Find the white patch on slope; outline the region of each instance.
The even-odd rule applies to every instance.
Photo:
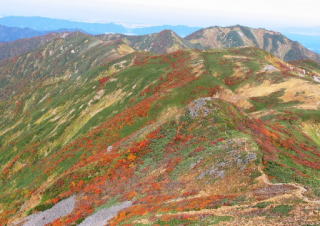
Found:
[[[132,202],[130,201],[126,201],[116,205],[112,206],[112,207],[101,209],[101,210],[86,218],[83,222],[78,225],[80,226],[95,226],[106,225],[110,219],[114,218],[120,211],[129,207],[132,206]]]
[[[63,200],[56,204],[51,208],[45,211],[33,214],[25,218],[27,222],[22,225],[25,226],[43,226],[54,221],[59,218],[63,217],[71,213],[74,209],[76,200],[75,196],[72,196],[68,198]]]

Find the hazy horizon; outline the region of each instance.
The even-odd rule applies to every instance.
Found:
[[[47,2],[40,0],[12,0],[9,2],[4,2],[0,10],[0,17],[13,16],[36,16],[85,22],[114,23],[122,24],[130,27],[141,26],[170,25],[181,25],[202,27],[215,26],[229,26],[239,24],[247,26],[268,28],[287,27],[320,27],[320,14],[317,12],[320,7],[320,2],[313,0],[286,0],[280,1],[274,0],[262,1],[246,0],[240,1],[224,0],[223,2],[215,0],[199,0],[196,2],[189,0],[181,2],[171,2],[168,0],[163,0],[160,2],[152,2],[145,0],[120,0],[116,1],[112,0],[70,0],[66,2],[63,0],[57,0],[53,2]]]

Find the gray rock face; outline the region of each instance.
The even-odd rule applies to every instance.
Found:
[[[272,65],[266,65],[263,69],[263,71],[268,72],[275,72],[280,70],[278,69]]]
[[[107,148],[107,152],[111,152],[113,150],[113,146],[108,146]]]
[[[318,83],[320,83],[320,77],[318,76],[313,76],[313,80]]]
[[[212,112],[213,109],[212,109],[207,106],[209,102],[213,100],[213,98],[209,97],[205,97],[207,98],[201,98],[194,101],[190,104],[188,108],[190,116],[193,118],[199,117],[200,116],[204,116],[204,117],[208,115]]]
[[[209,175],[212,176],[213,179],[222,178],[224,178],[225,174],[225,171],[224,170],[220,170],[217,168],[213,167],[213,168],[207,171],[203,172],[199,175],[198,179],[200,179],[204,178],[204,177]]]
[[[99,211],[88,217],[82,222],[78,225],[81,226],[102,226],[107,224],[109,220],[115,217],[120,211],[129,207],[132,206],[132,202],[130,201],[126,201],[116,205],[115,205],[111,207],[102,209]]]
[[[59,218],[63,217],[71,213],[74,209],[76,200],[75,196],[72,196],[67,199],[61,201],[55,205],[51,208],[45,211],[33,214],[29,216],[25,219],[27,221],[22,225],[27,226],[43,226],[54,221]]]
[[[207,169],[199,174],[198,179],[202,179],[207,176],[208,176],[213,179],[221,179],[225,177],[226,173],[229,169],[233,169],[236,168],[240,170],[244,170],[249,164],[257,159],[257,154],[252,151],[246,151],[242,150],[243,146],[247,145],[245,140],[230,139],[230,140],[225,141],[225,143],[221,145],[220,149],[225,150],[225,154],[223,158],[221,161],[216,163],[208,169]]]
[[[250,153],[241,158],[237,158],[236,162],[238,167],[242,170],[244,170],[249,163],[256,160],[257,158],[256,154],[254,153]]]

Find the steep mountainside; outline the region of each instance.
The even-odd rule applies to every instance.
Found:
[[[313,35],[309,30],[310,35],[309,36],[307,32],[306,34],[292,33],[288,32],[284,33],[286,36],[293,40],[298,40],[302,45],[315,52],[319,54],[320,54],[320,31]],[[318,29],[320,30],[319,27]]]
[[[291,61],[290,63],[299,67],[315,73],[320,73],[320,63],[315,62],[310,60],[304,60],[302,61]]]
[[[248,46],[263,49],[282,59],[286,61],[297,60],[309,59],[320,62],[320,55],[317,54],[307,49],[298,43],[290,40],[280,33],[266,30],[264,29],[255,29],[247,27],[241,26],[235,26],[231,27],[212,27],[200,30],[186,37],[186,39],[200,49],[207,49],[224,48]]]
[[[132,36],[117,34],[113,34],[103,35],[97,36],[103,40],[121,40],[125,42],[133,48],[138,51],[143,51],[155,53],[159,54],[168,53],[183,49],[192,48],[192,47],[188,42],[184,40],[180,37],[174,32],[169,30],[165,30],[159,33],[149,34],[151,35]]]
[[[22,55],[29,52],[33,51],[45,45],[55,39],[58,38],[68,35],[68,33],[52,33],[43,36],[39,36],[31,38],[26,39],[22,39],[12,42],[6,42],[0,43],[0,61],[7,58],[11,58]]]
[[[6,74],[10,84],[2,87],[17,86],[21,78],[26,78],[30,81],[18,92],[11,93],[0,101],[0,225],[105,225],[214,225],[313,225],[319,223],[320,171],[320,114],[320,84],[315,77],[320,77],[318,64],[299,62],[288,64],[264,51],[254,48],[235,48],[209,51],[183,50],[168,54],[152,56],[148,53],[136,53],[122,41],[105,41],[78,33],[50,42],[47,46],[2,65],[0,71]]]
[[[48,43],[40,48],[19,57],[11,58],[0,62],[0,93],[0,98],[7,98],[14,94],[24,91],[30,84],[40,80],[44,80],[49,77],[52,81],[68,79],[72,76],[76,76],[85,72],[92,68],[105,64],[111,61],[133,52],[134,50],[121,41],[103,41],[92,36],[78,32],[74,33],[52,34],[49,39],[41,39],[45,42],[48,41]]]
[[[38,31],[27,28],[24,28],[8,27],[0,25],[0,42],[6,42],[18,40],[18,39],[29,38],[36,36],[44,35],[46,33],[44,32]]]

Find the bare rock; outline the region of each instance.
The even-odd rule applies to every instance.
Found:
[[[191,117],[194,118],[202,116],[203,117],[207,116],[214,110],[207,105],[214,99],[210,97],[205,97],[207,98],[201,98],[194,101],[188,106],[188,110]]]
[[[76,198],[75,196],[72,196],[59,202],[49,209],[38,213],[33,214],[27,217],[22,221],[27,221],[22,225],[25,226],[43,226],[47,224],[51,223],[57,219],[66,216],[72,212],[75,206]]]
[[[91,226],[106,225],[110,219],[114,218],[120,211],[129,207],[132,206],[132,202],[130,201],[126,201],[108,208],[104,208],[100,210],[92,215],[86,218],[84,221],[79,224],[79,226]]]

